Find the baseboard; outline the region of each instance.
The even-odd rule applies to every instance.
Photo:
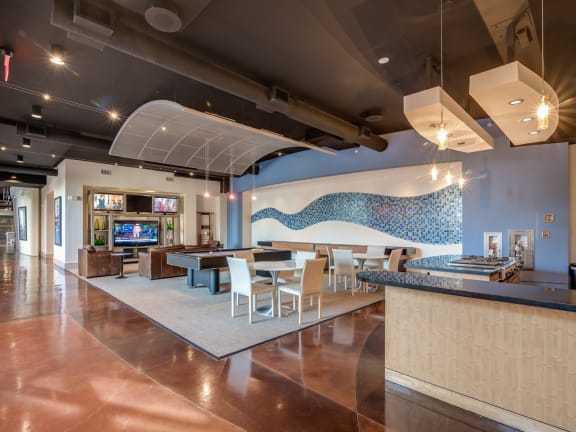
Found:
[[[566,432],[566,430],[555,427],[484,402],[420,380],[389,369],[385,369],[385,375],[386,379],[397,384],[426,395],[498,422],[523,431],[538,432]]]

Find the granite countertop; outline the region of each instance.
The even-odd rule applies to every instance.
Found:
[[[533,285],[525,285],[483,281],[468,279],[434,276],[421,273],[413,273],[378,271],[357,272],[357,279],[373,284],[386,285],[423,291],[474,298],[524,305],[576,312],[576,290]]]
[[[407,262],[403,265],[407,269],[418,269],[457,273],[482,275],[489,276],[511,266],[516,265],[516,261],[512,259],[511,261],[501,266],[490,268],[481,268],[449,265],[450,261],[467,257],[466,255],[442,255],[438,256],[434,256],[414,259]]]

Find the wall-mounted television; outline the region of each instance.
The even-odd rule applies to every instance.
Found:
[[[157,220],[153,221],[116,220],[114,223],[114,230],[113,235],[114,243],[114,247],[128,247],[153,246],[159,244],[158,237],[158,231],[159,223]]]
[[[147,213],[152,213],[152,197],[143,195],[133,195],[127,194],[126,197],[126,212]]]
[[[98,193],[94,193],[93,210],[110,211],[124,211],[124,195],[122,194]]]
[[[154,197],[153,202],[153,208],[154,212],[159,213],[178,213],[178,197]]]

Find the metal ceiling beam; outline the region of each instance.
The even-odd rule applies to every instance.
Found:
[[[64,0],[53,0],[51,24],[59,28],[89,38],[103,45],[184,76],[252,102],[269,111],[277,111],[297,121],[342,138],[347,141],[368,147],[378,151],[386,150],[388,144],[386,140],[374,134],[367,128],[360,127],[302,101],[289,96],[282,98],[271,97],[270,88],[222,67],[197,58],[184,50],[172,46],[140,30],[144,24],[143,20],[136,19],[126,13],[116,20],[111,36],[104,36],[75,25],[73,19],[72,1]]]

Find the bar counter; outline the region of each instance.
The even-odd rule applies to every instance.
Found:
[[[430,275],[419,273],[402,273],[382,271],[373,271],[369,272],[359,272],[356,279],[372,284],[394,286],[416,290],[502,302],[576,312],[576,290],[542,286],[500,283],[454,277],[446,277]]]
[[[523,431],[576,431],[576,294],[576,290],[530,285],[513,284],[428,275],[420,273],[401,273],[379,271],[357,273],[359,281],[385,286],[385,357],[386,379]]]

